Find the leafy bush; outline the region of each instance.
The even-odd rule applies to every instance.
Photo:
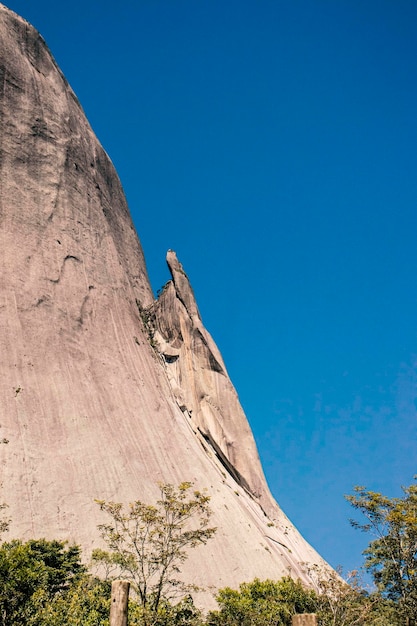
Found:
[[[80,561],[80,549],[76,546],[71,546],[67,548],[65,542],[41,540],[31,540],[25,543],[19,540],[15,540],[1,545],[0,550],[0,626],[11,626],[15,624],[38,624],[37,617],[39,610],[56,596],[64,593],[85,574],[85,568]]]
[[[220,607],[219,611],[210,612],[207,620],[208,626],[290,626],[294,613],[314,613],[318,604],[317,596],[313,590],[306,589],[299,581],[295,581],[289,577],[285,577],[278,581],[267,580],[263,581],[256,579],[252,582],[240,584],[239,591],[227,587],[219,591],[216,599]]]

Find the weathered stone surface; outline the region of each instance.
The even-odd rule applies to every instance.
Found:
[[[164,288],[158,299],[150,309],[153,313],[151,320],[154,326],[154,340],[165,365],[174,395],[180,408],[189,419],[196,434],[202,437],[208,447],[239,485],[260,502],[268,512],[272,512],[275,505],[267,488],[252,432],[239,402],[237,394],[229,378],[221,355],[212,338],[203,325],[189,280],[173,251],[167,253],[167,262],[173,279]]]
[[[167,256],[174,279],[154,305],[140,243],[133,227],[120,182],[109,159],[94,136],[78,102],[39,34],[26,22],[0,4],[0,437],[9,441],[0,447],[3,489],[2,499],[9,503],[12,536],[62,538],[80,543],[87,551],[99,543],[97,524],[104,521],[94,498],[130,501],[139,498],[152,502],[157,494],[157,481],[177,483],[187,479],[210,491],[218,534],[207,546],[191,555],[183,574],[195,583],[216,588],[259,577],[277,577],[289,571],[307,581],[301,563],[322,561],[281,512],[267,489],[250,429],[216,346],[202,324],[189,283],[173,252]]]

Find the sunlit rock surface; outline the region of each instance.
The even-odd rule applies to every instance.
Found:
[[[195,583],[216,588],[251,580],[256,576],[277,578],[289,572],[307,581],[302,562],[322,562],[281,511],[266,486],[253,437],[217,347],[203,325],[187,278],[173,251],[168,253],[168,262],[173,278],[155,303],[148,279],[144,258],[116,172],[91,129],[76,98],[39,34],[25,21],[0,4],[0,438],[8,441],[0,446],[3,490],[2,499],[9,504],[11,536],[61,538],[80,543],[87,552],[101,543],[96,525],[104,521],[94,498],[129,502],[135,499],[155,500],[158,481],[177,483],[186,479],[211,493],[217,536],[190,556],[183,575]],[[200,602],[210,604],[209,595]]]
[[[174,252],[169,251],[166,259],[173,279],[165,286],[153,307],[154,316],[148,321],[155,330],[153,339],[165,365],[168,377],[176,400],[180,408],[189,419],[194,431],[207,443],[206,448],[219,459],[224,468],[249,494],[261,501],[268,512],[272,511],[270,499],[252,433],[227,372],[220,353],[212,338],[203,325],[189,281]]]

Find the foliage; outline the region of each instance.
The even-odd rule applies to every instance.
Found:
[[[50,598],[44,589],[39,590],[34,596],[35,611],[31,619],[24,623],[28,626],[109,626],[110,601],[111,585],[109,581],[100,581],[89,575],[83,575],[68,588],[65,592],[59,593]]]
[[[4,533],[8,531],[9,529],[10,520],[9,520],[4,517],[3,517],[1,512],[5,510],[7,508],[7,504],[1,502],[0,507],[0,516],[1,514],[0,521],[0,536]]]
[[[0,536],[9,530],[10,520],[5,518],[3,514],[3,511],[9,506],[5,503],[0,503]],[[6,438],[2,438],[0,441],[0,445],[2,444],[6,444],[6,446],[9,442],[10,441]],[[0,486],[2,486],[1,483]]]
[[[6,626],[28,624],[38,624],[37,617],[39,610],[56,595],[65,592],[86,570],[80,562],[79,548],[75,546],[66,547],[65,542],[41,540],[33,540],[23,543],[18,540],[3,544],[0,548],[0,626]]]
[[[129,605],[129,626],[143,626],[147,624],[152,624],[152,626],[203,626],[204,623],[201,611],[195,607],[191,596],[187,596],[181,601],[174,605],[170,604],[167,600],[162,600],[159,605],[157,612],[152,611],[148,608],[144,608],[141,604],[130,600]]]
[[[158,350],[158,344],[155,338],[155,331],[152,319],[152,311],[148,308],[143,308],[139,300],[136,298],[136,304],[138,308],[139,314],[143,324],[146,335],[151,346],[154,350]],[[165,286],[160,290],[161,292],[164,290]],[[158,294],[159,297],[159,291]]]
[[[362,524],[354,520],[350,520],[353,526],[363,531],[372,533],[375,538],[364,552],[365,558],[365,567],[372,573],[375,584],[382,596],[397,602],[404,616],[416,620],[417,616],[417,485],[413,485],[403,488],[404,497],[390,498],[376,492],[370,491],[363,487],[355,487],[355,493],[346,497],[353,507],[364,515],[366,522]]]
[[[209,613],[207,621],[208,626],[286,626],[291,624],[292,616],[297,613],[308,613],[315,612],[318,600],[316,593],[304,587],[299,581],[295,581],[289,577],[285,577],[278,581],[267,580],[261,581],[256,578],[253,582],[240,584],[239,591],[227,587],[220,590],[216,598],[220,607],[220,611],[213,611]]]
[[[210,497],[201,492],[192,489],[192,483],[184,482],[177,487],[169,484],[160,484],[160,498],[154,506],[138,501],[131,503],[126,511],[121,503],[98,501],[101,509],[110,515],[111,523],[99,525],[103,537],[112,552],[106,553],[101,550],[94,551],[93,559],[104,564],[109,574],[113,565],[118,567],[118,575],[129,579],[139,599],[140,604],[146,611],[157,612],[163,599],[167,600],[194,589],[193,585],[186,585],[177,577],[180,572],[180,566],[187,558],[187,551],[207,542],[214,534],[216,529],[208,526],[211,514],[209,503]]]
[[[385,601],[378,593],[368,593],[364,587],[356,571],[350,573],[344,581],[340,572],[325,570],[317,566],[312,566],[308,568],[309,577],[313,580],[315,589],[318,595],[317,612],[321,626],[393,626],[398,623],[395,608],[392,603]]]

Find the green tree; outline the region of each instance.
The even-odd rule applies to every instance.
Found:
[[[209,507],[210,497],[197,490],[193,490],[191,482],[183,482],[178,487],[168,484],[160,484],[160,497],[154,506],[137,500],[126,508],[120,503],[97,501],[101,509],[111,517],[110,523],[99,525],[103,537],[110,549],[110,554],[98,549],[93,552],[93,559],[103,564],[108,571],[113,565],[118,567],[118,575],[128,578],[137,594],[141,606],[152,613],[157,613],[162,601],[183,595],[196,587],[186,584],[178,578],[180,566],[187,558],[189,550],[207,542],[214,534],[216,529],[209,526],[211,511]]]
[[[352,526],[364,532],[371,533],[375,537],[364,552],[365,558],[365,567],[372,573],[375,584],[382,596],[396,602],[404,616],[417,621],[417,485],[413,484],[408,487],[403,487],[403,497],[390,498],[379,493],[368,490],[364,487],[360,486],[354,488],[354,495],[345,496],[351,505],[365,517],[365,523],[360,523],[355,520],[351,520]]]
[[[44,589],[39,590],[33,599],[35,606],[35,612],[31,620],[27,621],[26,626],[109,626],[111,583],[107,581],[101,581],[86,573],[77,580],[64,592],[56,594],[52,599]]]
[[[85,572],[85,568],[80,561],[80,552],[77,546],[66,547],[65,542],[41,540],[30,540],[26,543],[16,540],[2,544],[0,548],[0,625],[5,626],[29,624],[41,624],[38,619],[38,614],[43,605],[53,599],[57,594],[64,593]]]
[[[278,581],[267,580],[263,581],[256,579],[249,583],[240,584],[239,590],[234,590],[228,587],[221,589],[216,597],[220,609],[209,613],[207,620],[208,626],[287,626],[291,625],[292,616],[297,613],[306,613],[315,612],[318,605],[318,599],[316,594],[313,590],[305,588],[300,581],[295,581],[289,577],[285,577]]]

